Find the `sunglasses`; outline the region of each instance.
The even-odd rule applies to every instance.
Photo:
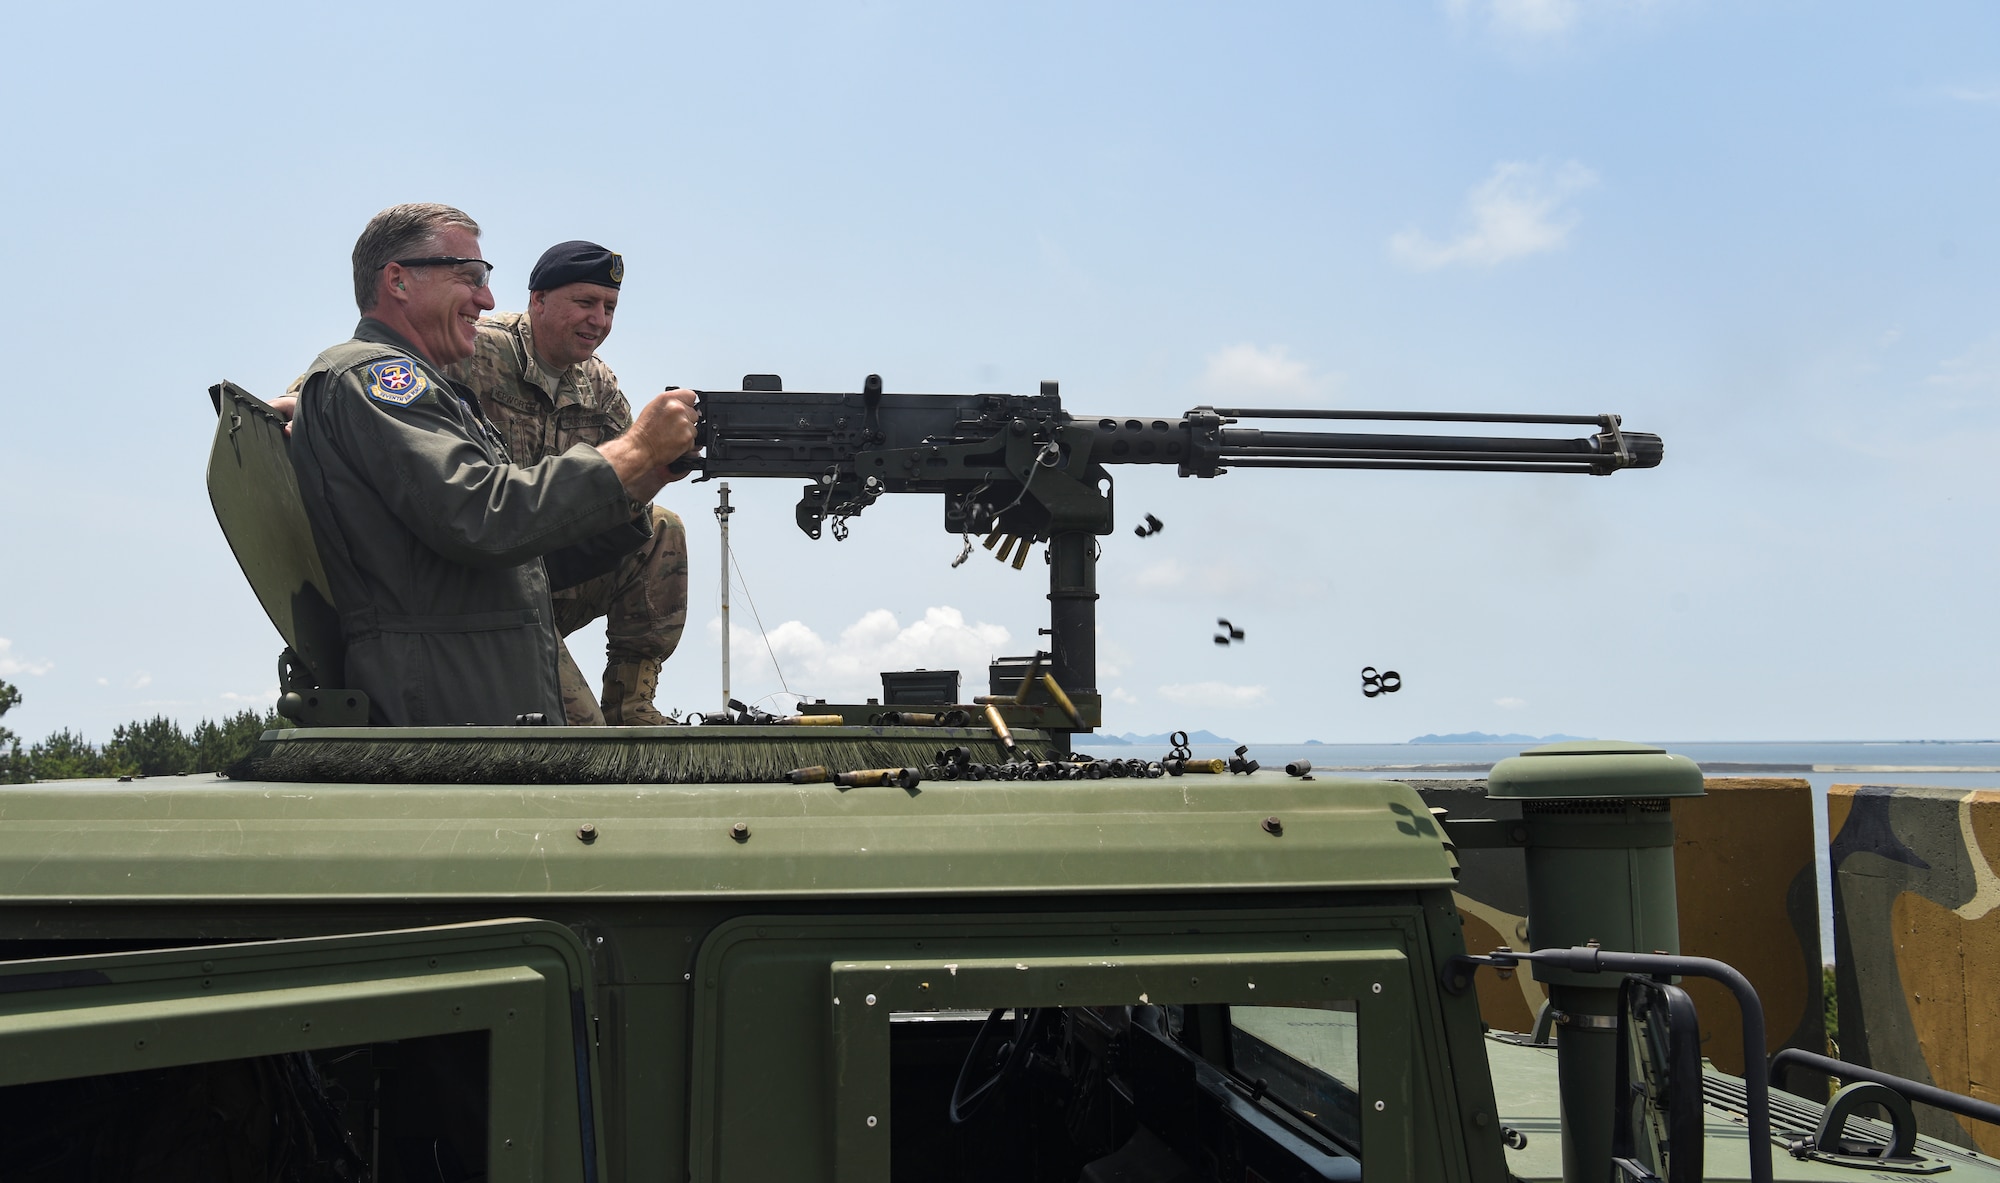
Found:
[[[392,260],[396,264],[407,267],[451,266],[460,268],[460,276],[474,288],[486,287],[494,267],[490,262],[480,259],[445,256],[434,256]]]

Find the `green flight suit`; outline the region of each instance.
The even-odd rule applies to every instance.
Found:
[[[567,579],[604,570],[648,537],[611,465],[592,447],[581,443],[532,465],[512,465],[500,437],[469,395],[385,325],[364,317],[351,340],[321,353],[305,377],[289,447],[305,506],[341,621],[346,648],[344,685],[368,692],[373,723],[395,726],[511,724],[523,713],[540,713],[552,724],[563,720],[549,575],[542,558],[562,556]]]

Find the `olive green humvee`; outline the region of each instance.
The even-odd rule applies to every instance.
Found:
[[[1089,776],[887,782],[529,783],[585,744],[675,745],[713,728],[379,730],[305,726],[266,734],[265,754],[382,741],[388,753],[364,780],[248,774],[11,786],[0,804],[0,1180],[745,1181],[1116,1183],[1709,1178],[1815,1179],[2000,1178],[2000,1163],[1908,1134],[1907,1111],[1820,1128],[1824,1105],[1776,1094],[1765,1135],[1761,1091],[1702,1066],[1667,973],[1605,976],[1612,993],[1662,999],[1658,1012],[1573,1005],[1553,1036],[1485,1031],[1453,896],[1455,844],[1546,845],[1576,867],[1531,903],[1537,956],[1582,904],[1630,891],[1630,932],[1603,947],[1673,950],[1672,911],[1656,912],[1661,785],[1699,770],[1657,750],[1600,746],[1523,766],[1574,785],[1549,794],[1543,839],[1439,821],[1407,784],[1278,773]],[[282,505],[282,436],[249,396],[224,390],[210,482],[233,546],[298,661],[311,664],[328,644],[310,549],[247,506]],[[514,745],[521,776],[455,776],[433,755],[453,744]],[[1565,1066],[1616,1044],[1620,1065],[1602,1060],[1601,1108]],[[956,740],[966,730],[850,726],[859,739]],[[1019,729],[1023,746],[1060,750],[1042,731]],[[742,743],[790,742],[748,726]]]

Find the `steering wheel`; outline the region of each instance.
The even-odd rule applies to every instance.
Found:
[[[951,1095],[948,1116],[951,1125],[960,1125],[969,1121],[1001,1085],[1016,1078],[1025,1068],[1028,1057],[1027,1048],[1041,1028],[1047,1010],[1040,1008],[1018,1008],[1011,1023],[1004,1018],[1007,1008],[995,1008],[985,1019],[961,1067]]]

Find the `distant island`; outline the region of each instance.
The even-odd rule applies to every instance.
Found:
[[[1128,732],[1121,735],[1091,735],[1079,738],[1079,742],[1094,746],[1168,746],[1171,741],[1171,732],[1144,736]],[[1227,745],[1236,742],[1226,737],[1218,736],[1206,730],[1198,730],[1188,733],[1188,743],[1193,744],[1218,744]]]
[[[1546,743],[1587,740],[1589,738],[1558,734],[1553,734],[1539,737],[1516,733],[1498,734],[1479,732],[1444,734],[1428,734],[1414,738],[1408,742],[1412,744],[1527,743]]]
[[[1523,744],[1577,741],[1589,738],[1558,734],[1539,737],[1515,733],[1499,734],[1468,732],[1448,734],[1429,734],[1406,741],[1413,744]],[[1127,732],[1121,735],[1093,734],[1078,736],[1075,741],[1082,746],[1120,746],[1167,747],[1171,742],[1170,733],[1143,735]],[[1189,732],[1188,740],[1191,745],[1234,745],[1238,741],[1204,730]],[[1303,741],[1304,746],[1323,746],[1325,741],[1311,739]]]

